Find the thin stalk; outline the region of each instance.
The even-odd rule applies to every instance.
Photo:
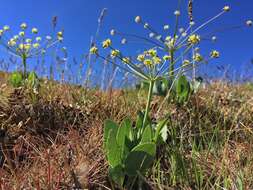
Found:
[[[170,52],[171,62],[170,63],[169,76],[172,81],[174,78],[174,64],[175,66],[174,57],[174,49],[171,49]]]
[[[145,126],[145,122],[146,124],[147,119],[150,109],[151,102],[152,100],[152,96],[154,84],[155,81],[154,80],[150,80],[149,83],[148,99],[147,102],[144,116],[143,123],[143,129]]]
[[[26,79],[26,70],[27,62],[26,64],[27,59],[26,61],[26,55],[23,55],[22,58],[23,70],[23,74]]]

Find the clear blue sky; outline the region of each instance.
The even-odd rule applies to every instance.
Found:
[[[108,10],[103,27],[100,33],[100,41],[109,36],[110,28],[114,28],[121,31],[142,34],[145,30],[134,23],[134,17],[139,14],[155,28],[162,31],[162,26],[165,24],[173,25],[174,21],[173,13],[176,8],[177,0],[21,0],[2,0],[0,8],[0,25],[7,24],[17,29],[21,22],[25,22],[29,25],[38,27],[43,35],[51,32],[51,17],[58,16],[59,20],[58,27],[65,29],[65,36],[64,45],[67,47],[71,57],[76,56],[79,60],[83,54],[88,52],[90,37],[95,33],[97,25],[97,19],[102,8],[107,8]],[[194,0],[194,13],[197,25],[202,23],[202,22],[216,14],[227,4],[231,6],[231,11],[210,25],[205,31],[211,31],[219,28],[236,25],[243,23],[248,19],[253,19],[253,0]],[[216,45],[211,47],[215,47],[220,51],[222,56],[216,64],[231,64],[235,69],[239,70],[241,65],[250,60],[253,56],[253,28],[246,28],[238,30],[217,34],[219,40]],[[135,45],[129,45],[129,52],[133,51]],[[182,0],[183,4],[187,5],[187,0]],[[182,12],[186,11],[186,6],[183,6]]]

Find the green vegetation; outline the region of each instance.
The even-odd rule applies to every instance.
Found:
[[[135,17],[135,22],[150,32],[149,38],[128,34],[128,35],[148,42],[152,47],[135,56],[126,56],[119,50],[114,47],[111,39],[103,40],[101,49],[93,42],[89,52],[89,63],[95,56],[137,78],[137,88],[131,88],[113,89],[110,85],[107,91],[70,84],[62,84],[51,79],[39,78],[36,73],[27,71],[27,59],[36,56],[44,56],[46,49],[63,40],[63,32],[58,32],[55,40],[46,36],[45,47],[40,46],[41,37],[30,39],[24,34],[27,27],[26,23],[21,24],[21,32],[2,44],[11,52],[21,59],[23,68],[22,72],[16,71],[12,73],[1,73],[0,108],[0,132],[1,158],[0,185],[2,189],[132,189],[197,189],[201,190],[216,189],[238,189],[242,190],[253,189],[253,137],[252,126],[253,116],[252,85],[242,84],[230,84],[223,81],[213,82],[204,86],[201,78],[196,78],[196,68],[200,65],[220,56],[218,50],[213,50],[206,56],[200,55],[200,45],[202,38],[198,33],[205,26],[230,10],[229,6],[225,6],[220,13],[195,29],[192,14],[189,10],[190,21],[188,29],[180,31],[179,26],[180,10],[175,10],[176,25],[171,35],[163,36],[154,31],[152,27],[139,16]],[[2,37],[10,30],[9,26],[5,26],[0,32]],[[119,31],[111,30],[112,35],[122,35]],[[38,29],[32,28],[33,35],[38,33]],[[253,22],[247,21],[245,26],[251,26]],[[103,52],[102,48],[110,51],[109,55]],[[169,27],[167,25],[163,27],[167,31]],[[193,71],[189,76],[189,71]]]

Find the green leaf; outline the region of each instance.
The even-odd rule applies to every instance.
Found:
[[[150,166],[152,163],[154,159],[154,157],[156,153],[156,145],[153,143],[145,143],[137,146],[130,152],[125,161],[125,166],[127,175],[132,176],[138,175],[137,174],[138,170],[141,173],[145,172]]]
[[[17,72],[13,72],[10,76],[9,80],[10,84],[14,87],[19,87],[23,85],[23,77],[21,73]]]
[[[181,75],[177,80],[176,86],[176,90],[177,98],[179,103],[183,103],[187,101],[189,97],[191,90],[190,85],[188,81],[184,75]]]
[[[116,139],[117,144],[119,145],[122,151],[121,154],[122,154],[122,158],[126,156],[123,155],[125,155],[129,152],[128,147],[127,145],[126,147],[126,142],[127,140],[132,141],[133,137],[132,130],[131,131],[132,127],[132,123],[130,119],[128,118],[127,118],[123,120],[119,128],[118,129]]]
[[[150,125],[146,126],[142,135],[141,143],[145,143],[152,142],[152,129]]]
[[[33,88],[37,88],[39,85],[39,80],[35,72],[30,72],[27,79],[28,85],[28,87]]]
[[[132,122],[129,118],[125,118],[122,122],[118,130],[117,137],[117,139],[118,145],[123,146],[125,141],[124,139],[127,138],[130,140],[134,139],[133,138],[131,130],[132,126]]]
[[[114,133],[116,133],[118,129],[118,125],[114,122],[111,120],[106,120],[104,124],[104,139],[103,144],[104,142],[104,148],[106,148],[106,144],[108,137],[110,129],[111,130],[115,130]]]
[[[121,187],[123,187],[125,176],[124,170],[121,165],[119,165],[113,168],[109,168],[109,177],[116,183]]]
[[[156,142],[158,141],[159,137],[163,137],[162,138],[164,141],[164,143],[167,139],[167,125],[169,118],[167,118],[163,120],[158,123],[156,128],[154,140]]]
[[[137,114],[136,126],[134,126],[138,129],[141,129],[142,127],[144,116],[144,114],[140,111],[138,111]]]
[[[109,165],[113,168],[117,166],[117,165],[121,165],[122,161],[122,148],[117,144],[116,139],[117,131],[114,130],[116,129],[110,129],[109,131],[108,138],[106,144],[106,153],[107,159],[109,163]]]

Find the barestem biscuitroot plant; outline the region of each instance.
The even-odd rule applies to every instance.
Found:
[[[175,11],[176,21],[176,26],[172,34],[164,37],[154,30],[147,22],[143,22],[140,16],[135,17],[135,22],[143,25],[145,29],[149,31],[149,37],[144,37],[133,34],[124,34],[115,30],[111,30],[111,35],[125,36],[130,38],[139,39],[152,46],[135,57],[136,59],[124,56],[121,51],[113,47],[111,39],[106,39],[102,44],[103,49],[110,49],[110,56],[102,55],[96,45],[93,45],[90,50],[90,53],[111,63],[125,71],[139,78],[148,86],[148,90],[146,106],[144,112],[139,111],[137,120],[134,122],[127,118],[119,125],[110,120],[106,120],[104,128],[104,149],[109,165],[109,175],[112,180],[121,187],[125,187],[130,189],[138,187],[141,188],[143,184],[141,179],[143,179],[143,175],[147,172],[155,158],[157,146],[161,143],[167,141],[167,129],[168,117],[160,121],[152,122],[149,115],[150,113],[152,99],[154,94],[159,95],[168,95],[172,90],[176,96],[177,102],[183,103],[187,100],[191,92],[196,90],[200,83],[191,84],[184,73],[201,63],[206,63],[210,58],[219,58],[219,52],[213,49],[208,57],[201,56],[198,46],[201,41],[201,37],[197,32],[209,23],[230,10],[229,6],[225,6],[220,13],[203,24],[198,27],[194,28],[195,24],[191,18],[189,25],[187,29],[178,29],[179,23],[180,10]],[[122,44],[126,43],[128,39],[122,38]],[[247,26],[251,26],[252,22],[247,20]],[[169,30],[169,25],[164,26],[165,31]],[[213,36],[211,40],[215,41],[217,37]],[[185,58],[190,56],[190,60]],[[179,64],[178,68],[174,67]]]
[[[28,27],[26,23],[22,23],[20,26],[20,30],[17,35],[9,36],[11,35],[11,31],[10,27],[6,25],[1,29],[0,30],[0,41],[2,46],[7,49],[9,53],[21,59],[23,67],[23,72],[22,74],[25,79],[27,78],[27,63],[28,59],[41,56],[45,54],[47,49],[48,49],[53,46],[59,42],[62,42],[63,38],[63,32],[61,31],[58,32],[56,38],[54,39],[50,36],[46,36],[44,40],[42,37],[38,36],[39,32],[37,28],[33,27],[31,30],[31,34],[28,34],[27,31]]]

